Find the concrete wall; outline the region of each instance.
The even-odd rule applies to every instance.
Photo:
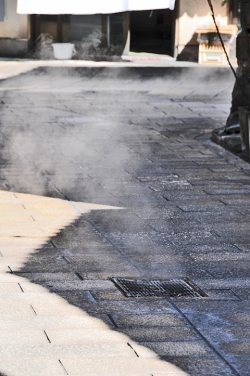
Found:
[[[18,15],[16,11],[17,5],[17,0],[5,0],[5,18],[4,22],[0,22],[0,56],[22,56],[26,53],[28,48],[29,30],[29,17],[25,15]]]
[[[177,3],[178,10],[176,26],[176,38],[175,42],[176,48],[176,55],[179,60],[185,60],[198,61],[198,46],[196,30],[198,28],[206,28],[213,27],[213,22],[210,9],[207,0],[180,0]],[[217,21],[219,26],[228,25],[228,12],[226,7],[221,7],[222,0],[213,0],[213,3]]]

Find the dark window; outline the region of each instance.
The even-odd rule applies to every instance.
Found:
[[[0,22],[3,22],[5,19],[5,0],[0,0]]]
[[[157,24],[163,24],[164,22],[164,14],[162,13],[158,13],[157,16]]]

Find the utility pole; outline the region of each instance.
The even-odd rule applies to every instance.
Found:
[[[241,9],[240,13],[241,27],[242,29],[237,38],[237,42],[236,53],[238,63],[237,74],[238,79],[235,84],[232,94],[232,104],[230,114],[227,120],[227,123],[223,133],[226,134],[239,133],[240,129],[239,124],[238,107],[250,105],[250,0],[240,0],[240,7]]]

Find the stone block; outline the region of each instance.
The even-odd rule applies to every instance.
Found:
[[[186,326],[185,321],[176,314],[142,314],[134,315],[136,314],[119,315],[111,315],[118,326],[119,327],[126,327],[124,328],[133,327],[139,327],[146,328],[159,327]]]
[[[57,359],[54,360],[49,357],[38,357],[40,356],[32,357],[22,357],[14,356],[14,359],[10,361],[10,359],[6,358],[1,360],[1,370],[4,374],[9,375],[17,375],[19,374],[37,376],[51,376],[52,373],[57,376],[61,376],[65,375],[65,371]]]
[[[92,358],[83,358],[76,361],[72,356],[72,359],[66,359],[62,357],[62,361],[69,374],[81,374],[82,369],[88,369],[88,374],[90,375],[115,376],[119,375],[124,376],[139,376],[143,374],[154,374],[158,373],[162,375],[181,376],[185,376],[185,373],[174,366],[168,363],[158,360],[154,359],[140,358],[112,358],[112,363],[110,358],[104,359],[95,359],[95,363]]]
[[[180,341],[172,342],[142,342],[141,344],[145,346],[154,351],[161,356],[165,357],[168,356],[203,356],[212,355],[212,351],[201,341]]]
[[[191,356],[187,357],[165,357],[164,359],[177,366],[182,369],[189,374],[196,376],[234,376],[235,373],[220,359],[216,357],[208,356]]]
[[[135,341],[140,342],[166,342],[179,341],[200,340],[199,336],[191,329],[183,326],[153,327],[155,326],[150,327],[141,325],[143,326],[138,327],[128,328],[122,328],[122,332],[127,335]]]

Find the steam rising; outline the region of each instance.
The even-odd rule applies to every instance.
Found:
[[[104,60],[119,61],[122,59],[120,57],[122,53],[121,47],[117,47],[112,45],[106,47],[102,47],[102,40],[104,36],[100,29],[96,29],[86,37],[79,41],[75,41],[71,42],[75,45],[76,53],[73,58],[77,60]],[[34,45],[33,51],[29,52],[26,57],[41,60],[50,60],[54,59],[53,49],[52,44],[54,43],[53,38],[50,34],[42,33],[37,39]]]
[[[2,82],[0,94],[1,112],[1,189],[11,191],[51,196],[75,201],[89,202],[128,208],[124,210],[107,213],[88,214],[88,227],[82,226],[82,221],[62,233],[66,236],[76,237],[85,243],[81,254],[92,255],[95,248],[100,274],[94,277],[101,279],[111,275],[106,263],[102,263],[104,254],[98,253],[100,244],[108,243],[108,254],[117,257],[123,266],[129,264],[129,273],[141,276],[145,275],[159,278],[164,272],[164,279],[188,274],[186,269],[190,264],[181,248],[191,242],[201,244],[213,236],[204,222],[200,223],[179,208],[172,199],[164,199],[164,192],[169,195],[178,193],[190,202],[195,201],[197,186],[191,184],[187,176],[190,171],[197,177],[196,169],[204,174],[205,167],[195,163],[211,157],[210,153],[194,139],[211,131],[212,127],[223,127],[228,114],[230,97],[233,81],[230,71],[224,68],[212,71],[208,68],[142,68],[114,69],[97,68],[73,69],[61,68],[55,69],[41,68],[28,74]],[[87,239],[92,239],[97,246],[91,248]],[[94,38],[96,45],[100,37],[98,33]],[[50,41],[45,39],[44,46],[49,45]],[[193,274],[198,270],[192,265]],[[89,279],[88,272],[83,277]],[[92,236],[84,238],[88,233]],[[76,250],[68,249],[69,253]],[[92,44],[86,44],[87,49]]]
[[[117,184],[125,182],[129,185],[141,186],[136,177],[143,173],[157,174],[154,164],[147,158],[155,145],[164,142],[163,136],[159,132],[169,128],[173,124],[183,122],[187,118],[201,118],[200,114],[172,102],[171,98],[181,96],[191,97],[184,100],[200,103],[204,89],[203,83],[211,81],[206,87],[206,98],[213,97],[218,91],[217,77],[230,93],[231,77],[227,70],[219,70],[211,75],[209,70],[199,69],[159,70],[154,79],[150,70],[146,68],[138,71],[122,69],[94,69],[90,70],[44,69],[3,82],[1,90],[2,103],[1,107],[2,159],[9,162],[1,165],[1,174],[6,188],[21,192],[60,197],[70,195],[70,199],[87,198],[114,200]],[[49,46],[49,39],[44,38],[44,43]],[[225,121],[226,113],[224,113],[221,124]],[[159,174],[163,174],[164,170],[158,168]],[[98,41],[97,34],[94,39]]]

